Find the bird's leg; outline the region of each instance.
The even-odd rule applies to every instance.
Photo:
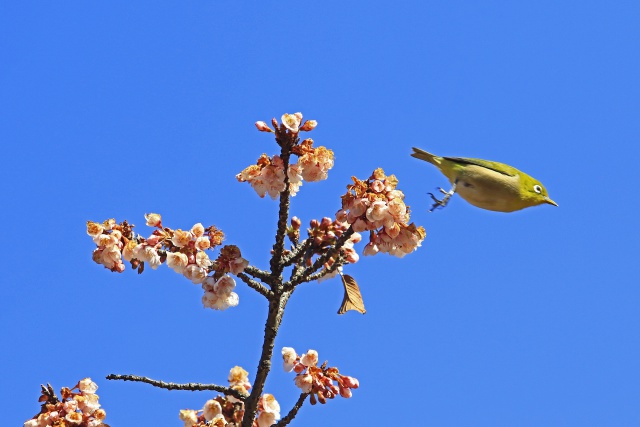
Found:
[[[432,207],[428,212],[432,212],[439,207],[444,208],[448,203],[451,198],[455,192],[458,180],[456,179],[452,186],[451,190],[448,192],[441,188],[438,188],[440,192],[445,195],[441,200],[437,199],[432,193],[428,193],[434,202]]]

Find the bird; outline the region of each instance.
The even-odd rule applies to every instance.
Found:
[[[435,202],[430,211],[446,206],[452,196],[457,193],[470,204],[483,209],[500,212],[512,212],[538,205],[547,204],[558,206],[556,202],[549,198],[547,190],[539,181],[527,174],[509,165],[502,163],[473,158],[449,157],[440,157],[418,148],[413,147],[412,157],[428,162],[436,166],[448,179],[452,185],[452,190],[446,191],[439,187],[439,191],[445,195],[440,201],[432,193],[428,193]]]

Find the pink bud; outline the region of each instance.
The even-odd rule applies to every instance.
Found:
[[[264,132],[274,132],[265,122],[261,121],[257,121],[255,124],[256,127],[259,131]]]
[[[339,391],[339,394],[344,398],[348,398],[352,397],[352,393],[350,389],[346,387],[341,387]]]
[[[294,366],[293,370],[298,374],[302,373],[305,369],[305,366],[299,363]]]
[[[331,218],[327,217],[323,217],[320,225],[321,225],[322,228],[328,228],[333,222]]]
[[[302,131],[310,131],[314,129],[317,125],[317,121],[313,120],[307,120],[299,130]]]
[[[357,389],[359,386],[359,381],[355,378],[348,376],[342,376],[342,385],[349,388],[353,389]]]
[[[291,224],[293,229],[295,230],[299,230],[301,226],[301,221],[298,217],[294,216],[291,220]]]
[[[367,222],[364,220],[360,218],[358,218],[352,225],[353,230],[358,233],[367,230],[368,226]]]
[[[370,242],[364,247],[363,254],[363,255],[367,256],[371,256],[375,255],[379,252],[379,248],[372,242]]]
[[[147,244],[150,246],[154,246],[159,242],[160,238],[160,237],[156,235],[151,235],[147,240]]]
[[[314,219],[310,221],[310,227],[313,228],[317,228],[320,224],[320,222],[318,220]]]
[[[347,219],[347,212],[344,210],[339,210],[336,214],[336,220],[340,222],[345,222]]]
[[[356,263],[359,259],[359,255],[352,249],[345,249],[346,260],[347,262],[352,264]]]

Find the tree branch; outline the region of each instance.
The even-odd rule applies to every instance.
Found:
[[[276,427],[283,427],[289,424],[295,417],[297,413],[302,406],[309,394],[310,393],[301,393],[297,401],[293,407],[286,416],[281,419],[281,420],[272,426]]]
[[[340,258],[333,263],[328,269],[323,269],[302,279],[307,282],[311,282],[319,279],[323,277],[336,271],[340,267],[344,266],[344,260],[341,256]]]
[[[273,298],[273,292],[268,289],[264,286],[258,282],[252,279],[243,273],[238,273],[240,274],[235,275],[244,282],[250,287],[257,291],[268,299]]]
[[[285,267],[293,264],[297,262],[305,253],[307,249],[311,246],[313,240],[309,237],[299,244],[295,246],[293,250],[282,260],[282,265]]]
[[[265,382],[271,368],[271,361],[275,340],[282,318],[286,304],[291,294],[287,292],[276,294],[276,298],[269,300],[269,311],[265,327],[264,341],[256,375],[250,396],[245,401],[245,412],[242,423],[242,427],[251,427],[255,418],[258,402],[264,388]]]
[[[243,401],[247,399],[247,395],[243,394],[236,390],[227,387],[214,384],[188,383],[183,384],[160,381],[134,375],[129,375],[111,374],[106,376],[106,380],[120,380],[146,383],[159,388],[163,388],[169,390],[176,390],[197,391],[212,390],[220,392],[224,394],[233,396]]]
[[[286,285],[288,290],[296,286],[304,281],[310,281],[306,279],[315,273],[333,256],[340,253],[340,250],[346,242],[354,233],[352,227],[350,226],[347,231],[340,236],[333,248],[327,250],[327,252],[317,258],[313,265],[302,270],[295,271],[290,280]]]
[[[332,250],[329,250],[324,254],[317,258],[311,267],[305,269],[303,275],[308,275],[317,271],[334,255],[339,252],[344,245],[347,241],[354,233],[352,226],[349,226],[346,232],[342,234],[336,243]]]
[[[297,134],[286,134],[283,132],[276,135],[282,139],[281,150],[281,158],[283,162],[284,172],[284,189],[280,194],[279,212],[277,230],[273,247],[273,254],[270,262],[271,274],[273,278],[279,277],[284,267],[282,264],[282,258],[284,250],[284,242],[287,224],[289,217],[290,197],[290,186],[288,172],[291,149],[299,140]]]
[[[270,283],[272,282],[272,278],[269,272],[259,269],[253,266],[248,266],[242,271],[258,279],[259,279],[266,283]]]

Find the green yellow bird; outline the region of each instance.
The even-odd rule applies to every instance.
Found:
[[[448,179],[452,183],[453,187],[450,191],[440,190],[445,196],[442,200],[438,200],[430,193],[435,202],[431,210],[440,207],[444,207],[455,192],[470,204],[488,210],[502,212],[511,212],[542,204],[559,205],[549,198],[547,191],[539,181],[511,166],[502,163],[472,158],[446,157],[437,156],[418,148],[414,147],[411,156],[428,162],[436,166]]]

